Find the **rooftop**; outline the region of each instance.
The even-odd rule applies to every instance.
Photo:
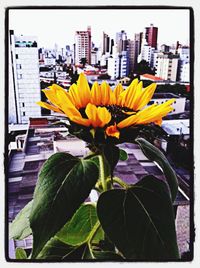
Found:
[[[145,73],[147,74],[140,75],[140,79],[144,79],[143,78],[153,81],[163,81],[163,78],[159,77],[149,74]]]

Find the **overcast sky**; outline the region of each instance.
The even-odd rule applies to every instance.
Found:
[[[164,44],[175,44],[177,40],[181,43],[185,44],[189,44],[189,10],[166,10],[162,9],[158,10],[141,10],[143,9],[136,10],[132,9],[108,10],[104,9],[96,10],[54,10],[35,10],[9,10],[9,29],[13,29],[16,35],[33,35],[38,37],[38,47],[44,47],[53,48],[56,42],[60,48],[68,44],[71,45],[74,43],[74,35],[76,30],[86,30],[88,25],[91,25],[92,31],[92,40],[98,48],[102,39],[102,32],[105,32],[115,39],[115,33],[125,29],[127,33],[128,38],[133,39],[135,33],[141,32],[146,27],[153,23],[158,29],[158,41],[159,45]]]

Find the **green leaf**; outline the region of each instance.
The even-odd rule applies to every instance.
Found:
[[[126,161],[128,159],[128,155],[125,150],[121,149],[118,150],[120,150],[119,153],[120,151],[119,159],[122,161]]]
[[[30,226],[29,218],[33,202],[33,200],[32,200],[19,212],[14,220],[9,226],[9,239],[16,239],[20,240],[23,239],[28,236],[32,233]]]
[[[30,217],[30,222],[33,233],[33,247],[32,258],[35,258],[49,239],[55,235],[73,215],[88,196],[91,190],[95,185],[99,175],[98,167],[92,158],[86,160],[77,158],[69,154],[63,153],[57,153],[53,155],[46,161],[41,170],[34,194],[33,206]]]
[[[102,260],[117,261],[123,261],[124,259],[123,257],[118,254],[114,252],[108,251],[98,251],[93,250],[92,252],[95,258],[95,259]]]
[[[172,168],[164,154],[157,148],[143,138],[139,138],[135,140],[139,145],[145,156],[152,161],[155,161],[162,169],[165,176],[171,192],[171,196],[173,202],[174,201],[176,197],[178,190],[178,183],[175,171]]]
[[[69,245],[75,246],[80,245],[87,242],[88,241],[95,230],[93,229],[95,228],[98,221],[98,218],[96,212],[96,208],[94,204],[84,204],[78,209],[72,218],[56,235],[58,239],[65,243]]]
[[[73,246],[68,245],[59,240],[58,238],[54,237],[55,238],[51,238],[39,254],[36,259],[55,260],[59,261],[64,260],[77,260],[75,261],[81,260],[86,246],[85,244],[80,246],[75,247]]]
[[[120,152],[119,148],[118,147],[114,145],[109,145],[109,144],[105,146],[104,147],[103,152],[108,163],[109,163],[110,167],[111,175],[113,174],[113,171],[115,167],[119,160]]]
[[[97,205],[97,213],[103,229],[110,239],[116,246],[121,253],[128,259],[139,260],[175,260],[179,258],[178,248],[177,246],[173,208],[167,185],[153,176],[147,176],[133,186],[127,189],[116,189],[105,192],[100,195]]]
[[[103,251],[99,249],[98,250],[94,250],[92,247],[90,248],[87,246],[86,245],[82,259],[89,260],[95,259],[99,260],[120,261],[124,260],[124,258],[118,254],[114,252],[110,251]]]
[[[19,259],[24,260],[22,259],[27,259],[27,255],[25,250],[22,248],[16,248],[15,255],[16,255],[16,259]]]

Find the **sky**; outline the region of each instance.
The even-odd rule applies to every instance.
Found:
[[[55,43],[60,47],[71,46],[74,42],[75,30],[86,30],[88,25],[91,25],[92,35],[92,40],[98,48],[102,39],[102,32],[107,33],[110,37],[115,39],[116,32],[123,30],[126,30],[128,39],[133,39],[135,33],[141,32],[152,23],[158,28],[158,44],[160,45],[164,43],[168,45],[174,44],[178,41],[184,44],[189,44],[189,10],[161,9],[158,10],[154,9],[145,10],[139,9],[120,9],[110,10],[106,9],[92,10],[79,10],[81,9],[63,10],[50,10],[46,9],[38,10],[34,9],[18,10],[9,10],[9,29],[13,29],[16,35],[22,35],[37,36],[38,40],[38,47],[53,48]]]

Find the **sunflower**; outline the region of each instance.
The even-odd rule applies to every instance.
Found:
[[[147,106],[153,95],[157,85],[153,83],[144,88],[142,82],[139,82],[138,79],[134,79],[130,85],[125,89],[123,89],[122,85],[119,83],[113,91],[105,81],[100,85],[96,82],[92,85],[91,91],[86,78],[83,73],[81,73],[76,84],[71,85],[68,92],[61,87],[55,84],[43,90],[49,102],[36,102],[44,108],[49,109],[62,114],[68,118],[72,122],[78,125],[90,128],[93,132],[100,128],[103,129],[104,133],[108,138],[110,136],[119,139],[121,130],[131,126],[146,125],[152,123],[160,126],[162,122],[162,118],[168,114],[169,112],[173,110],[172,104],[176,99],[171,99],[160,105],[154,103],[153,105]]]

